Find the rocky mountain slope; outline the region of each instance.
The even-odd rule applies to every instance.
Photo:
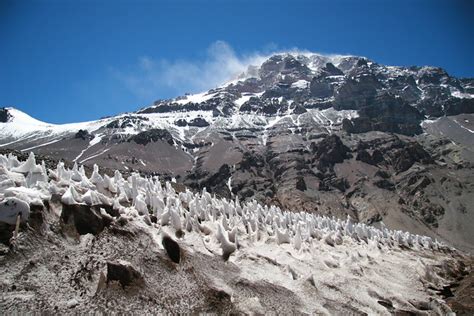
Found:
[[[125,178],[118,170],[111,176],[101,173],[96,165],[87,176],[84,167],[76,164],[70,170],[61,162],[49,168],[32,154],[23,162],[13,155],[0,155],[0,309],[4,314],[43,313],[77,314],[90,313],[141,313],[296,314],[434,314],[445,315],[452,312],[472,313],[472,300],[468,291],[472,286],[472,268],[468,256],[429,237],[358,223],[349,217],[341,220],[304,212],[284,211],[274,206],[264,206],[254,201],[242,203],[235,199],[216,198],[205,190],[195,193],[170,182],[163,182],[157,177],[142,177],[136,172]],[[19,227],[19,235],[14,234],[15,227]]]
[[[461,249],[472,251],[474,243],[474,185],[472,181],[474,157],[474,79],[463,79],[452,77],[442,69],[433,67],[398,67],[381,65],[364,57],[289,53],[270,56],[262,65],[253,65],[237,79],[209,91],[168,100],[160,100],[135,112],[85,123],[54,125],[38,121],[13,108],[4,108],[0,114],[0,148],[48,155],[91,166],[95,163],[103,167],[129,172],[133,170],[175,179],[196,191],[206,188],[222,197],[233,198],[237,196],[245,202],[252,199],[287,210],[298,210],[345,219],[348,214],[356,221],[370,224],[382,221],[391,229],[401,229],[438,238]]]

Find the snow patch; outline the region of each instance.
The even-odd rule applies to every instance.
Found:
[[[469,99],[474,98],[474,94],[464,93],[463,93],[458,90],[454,90],[456,91],[451,91],[451,95],[454,97],[460,98],[464,98]]]
[[[291,84],[291,87],[294,88],[302,89],[306,89],[308,88],[310,83],[306,80],[299,80]]]
[[[214,93],[208,94],[208,92],[204,92],[200,93],[191,95],[187,95],[182,99],[176,100],[175,98],[175,103],[182,105],[184,105],[190,103],[202,103],[212,98],[218,94]]]

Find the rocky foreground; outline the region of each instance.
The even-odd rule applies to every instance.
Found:
[[[338,314],[342,313],[369,314],[411,313],[424,314],[446,314],[452,311],[469,314],[472,310],[472,264],[469,256],[429,237],[388,229],[380,222],[377,227],[355,222],[351,217],[344,221],[308,213],[283,211],[275,206],[264,206],[254,201],[244,203],[234,200],[216,198],[206,191],[193,192],[169,182],[163,183],[156,177],[143,178],[134,172],[126,178],[118,171],[112,176],[100,173],[96,166],[86,175],[85,169],[74,164],[71,170],[60,163],[53,169],[37,163],[34,154],[22,163],[13,155],[0,155],[0,220],[1,224],[0,287],[1,292],[0,309],[3,313],[26,312],[57,313],[115,312],[182,313],[214,312],[219,313]],[[19,235],[15,238],[14,232],[17,220],[21,223]]]

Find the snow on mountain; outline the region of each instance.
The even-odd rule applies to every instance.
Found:
[[[12,288],[0,303],[4,311],[21,311],[27,306],[30,311],[45,311],[55,306],[56,311],[64,312],[73,305],[76,312],[103,309],[101,300],[113,295],[125,301],[137,299],[127,289],[137,287],[140,294],[164,302],[176,295],[181,298],[171,305],[142,303],[140,309],[150,312],[192,312],[228,308],[235,312],[260,312],[284,311],[295,313],[380,313],[429,311],[440,315],[451,311],[443,297],[429,288],[440,289],[452,282],[447,271],[457,264],[457,252],[429,237],[388,229],[382,225],[378,228],[355,222],[350,217],[345,221],[303,212],[288,212],[274,206],[264,206],[254,200],[242,204],[239,200],[218,199],[205,190],[197,193],[186,190],[178,190],[169,182],[162,183],[157,177],[142,177],[136,172],[125,178],[118,170],[113,176],[100,174],[97,165],[89,177],[76,163],[71,170],[59,163],[55,169],[46,170],[31,153],[27,161],[21,162],[13,155],[0,155],[0,198],[0,223],[12,225],[19,214],[21,222],[28,222],[33,228],[22,228],[19,236],[11,242],[16,250],[11,256],[1,257],[2,288]],[[119,303],[108,306],[109,311],[131,311],[131,305]],[[195,299],[205,294],[222,301],[215,305]],[[11,304],[21,297],[23,304]],[[18,279],[19,274],[32,276]],[[64,263],[57,265],[57,257]],[[30,265],[27,273],[23,265]],[[120,282],[122,288],[113,287]],[[199,287],[195,287],[197,275]]]
[[[302,89],[305,89],[309,87],[310,82],[309,82],[305,80],[299,80],[291,84],[291,87]]]
[[[69,131],[82,129],[90,131],[94,131],[94,128],[98,127],[99,123],[96,121],[77,123],[63,124],[53,124],[40,121],[17,109],[10,107],[6,109],[11,116],[10,120],[0,125],[0,129],[4,136],[10,136],[21,137],[36,132],[62,133],[69,132]]]
[[[187,95],[170,100],[162,100],[135,113],[129,113],[101,120],[74,124],[51,124],[39,121],[16,109],[6,108],[12,117],[9,121],[0,125],[2,147],[41,139],[41,146],[45,146],[65,135],[82,130],[107,136],[103,129],[113,121],[136,117],[122,127],[115,129],[114,133],[133,135],[150,128],[165,128],[182,141],[188,142],[205,125],[212,125],[220,117],[229,117],[249,113],[260,116],[284,116],[293,111],[301,114],[308,109],[325,109],[331,107],[337,110],[350,110],[357,111],[378,93],[388,92],[401,98],[410,103],[419,103],[432,98],[438,100],[452,96],[454,104],[445,109],[443,104],[430,106],[428,115],[440,116],[438,111],[460,112],[454,107],[466,107],[455,100],[470,100],[474,94],[465,90],[469,90],[470,85],[451,77],[442,70],[432,67],[399,67],[379,65],[363,57],[351,56],[328,56],[305,52],[288,52],[270,56],[258,65],[249,66],[249,70],[238,78],[216,89],[196,94]],[[200,122],[197,130],[186,123],[198,119]],[[439,110],[434,110],[435,106],[439,106]],[[439,97],[440,92],[444,97]]]
[[[95,121],[79,123],[61,124],[53,124],[42,122],[15,108],[10,107],[5,109],[10,116],[8,121],[0,124],[0,130],[3,140],[1,147],[11,146],[19,142],[27,143],[29,141],[39,141],[43,143],[39,146],[45,146],[54,143],[64,136],[80,130],[85,130],[89,132],[93,132],[101,126],[102,121]],[[36,148],[37,146],[32,146],[34,147],[25,148],[25,151]]]
[[[212,94],[205,92],[202,93],[190,95],[185,95],[184,97],[176,99],[176,103],[182,105],[190,103],[202,103],[210,99],[216,95],[216,93]]]
[[[150,175],[160,175],[200,191],[205,185],[221,196],[229,198],[238,196],[243,200],[256,199],[261,202],[278,205],[285,210],[299,209],[344,219],[349,213],[360,222],[376,223],[383,219],[391,229],[405,228],[413,232],[438,238],[465,250],[472,250],[474,215],[466,211],[474,200],[470,189],[474,159],[472,135],[474,117],[473,79],[452,77],[442,68],[386,66],[359,56],[326,56],[310,53],[288,52],[269,56],[235,79],[211,90],[166,100],[159,100],[135,112],[125,113],[95,121],[73,124],[51,124],[40,122],[13,108],[0,109],[0,150],[17,150],[21,153],[33,152],[91,166],[97,164],[102,167],[127,173],[137,171]],[[232,177],[232,187],[227,185]]]

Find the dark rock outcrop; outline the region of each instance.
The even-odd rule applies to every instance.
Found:
[[[179,264],[180,262],[181,254],[181,250],[179,244],[170,237],[166,235],[162,237],[162,244],[166,251],[169,257],[174,263]]]
[[[311,96],[318,98],[327,98],[332,96],[334,92],[333,88],[329,81],[324,78],[315,78],[317,77],[313,78],[310,84],[310,90]]]
[[[15,229],[15,225],[9,224],[2,222],[0,222],[0,243],[4,244],[2,245],[10,246],[10,241],[13,236],[13,233]]]
[[[70,225],[74,227],[78,234],[83,235],[90,233],[91,234],[96,235],[103,231],[104,227],[108,226],[111,222],[106,218],[101,215],[99,206],[91,206],[79,204],[73,205],[69,205],[63,204],[62,207],[61,218],[64,223]]]
[[[209,123],[204,119],[200,117],[199,117],[192,119],[188,124],[189,126],[200,127],[205,127],[209,126]]]
[[[9,121],[11,117],[11,116],[7,109],[5,108],[0,108],[0,123],[5,123]]]
[[[384,160],[382,152],[380,150],[376,149],[371,154],[365,149],[359,149],[357,153],[356,159],[371,165],[376,165],[380,163]]]
[[[107,283],[114,281],[118,281],[122,287],[133,285],[144,285],[144,280],[140,272],[135,269],[132,264],[128,262],[123,260],[117,261],[108,261],[107,264],[107,280],[106,278]]]
[[[462,99],[457,98],[453,98],[445,102],[445,114],[448,115],[457,115],[463,113],[474,113],[474,99],[470,99],[466,98]]]
[[[239,169],[244,170],[249,170],[253,167],[256,168],[262,168],[265,164],[265,162],[264,157],[254,152],[245,152],[239,164]]]
[[[372,159],[372,157],[368,151],[364,149],[360,149],[357,153],[356,160],[360,160],[361,161],[369,164],[373,164]]]
[[[350,186],[347,180],[343,178],[332,178],[326,181],[326,183],[327,185],[335,188],[342,192],[345,192]]]
[[[334,164],[343,162],[348,156],[350,149],[342,143],[341,139],[337,135],[333,134],[324,138],[321,142],[317,143],[311,143],[310,147],[312,151],[315,155],[315,158],[319,160],[318,169],[325,172],[328,168],[333,168]]]
[[[184,119],[180,119],[174,122],[174,123],[176,126],[183,127],[188,125],[187,121]]]
[[[194,189],[201,190],[205,188],[209,191],[214,193],[222,197],[231,198],[231,193],[227,185],[227,182],[231,176],[231,170],[228,164],[223,164],[217,172],[211,174],[207,173],[196,173],[187,177],[185,183],[189,186]]]
[[[302,105],[298,104],[293,107],[293,114],[302,114],[307,112],[307,111]]]
[[[112,129],[132,127],[139,126],[143,121],[147,121],[150,119],[149,118],[142,116],[124,116],[126,117],[121,117],[112,121],[104,127]]]
[[[335,105],[337,109],[359,109],[370,104],[375,97],[381,84],[373,74],[369,73],[362,73],[348,78],[336,92],[335,95]]]
[[[343,129],[349,133],[363,133],[371,131],[379,131],[397,133],[407,135],[413,135],[420,134],[422,131],[420,124],[423,116],[417,109],[409,105],[400,98],[389,94],[384,94],[375,98],[366,105],[359,109],[359,117],[349,120],[344,118],[343,125]]]
[[[91,134],[86,130],[82,130],[82,129],[75,134],[74,138],[78,139],[87,140],[92,140],[95,136]]]
[[[283,107],[287,108],[289,104],[285,103],[282,104],[272,99],[268,100],[263,100],[259,98],[252,97],[240,107],[240,112],[247,113],[255,113],[259,114],[272,115],[276,114],[279,110],[283,110]]]
[[[386,179],[382,179],[374,181],[374,185],[380,188],[393,191],[395,189],[395,185],[393,183]]]
[[[344,73],[332,63],[326,63],[326,65],[321,69],[321,73],[325,76],[340,76],[344,75]]]
[[[305,181],[303,177],[298,177],[297,180],[296,185],[296,189],[301,191],[305,191],[307,188]]]
[[[145,145],[151,142],[163,141],[169,144],[170,145],[174,145],[174,140],[170,132],[164,129],[151,129],[146,131],[138,133],[138,134],[133,136],[128,139],[128,143],[132,141],[138,144]]]
[[[394,169],[398,172],[402,172],[407,170],[416,162],[424,164],[430,164],[434,162],[434,161],[428,152],[418,143],[414,142],[409,143],[401,149],[396,151],[394,159],[393,164]]]

